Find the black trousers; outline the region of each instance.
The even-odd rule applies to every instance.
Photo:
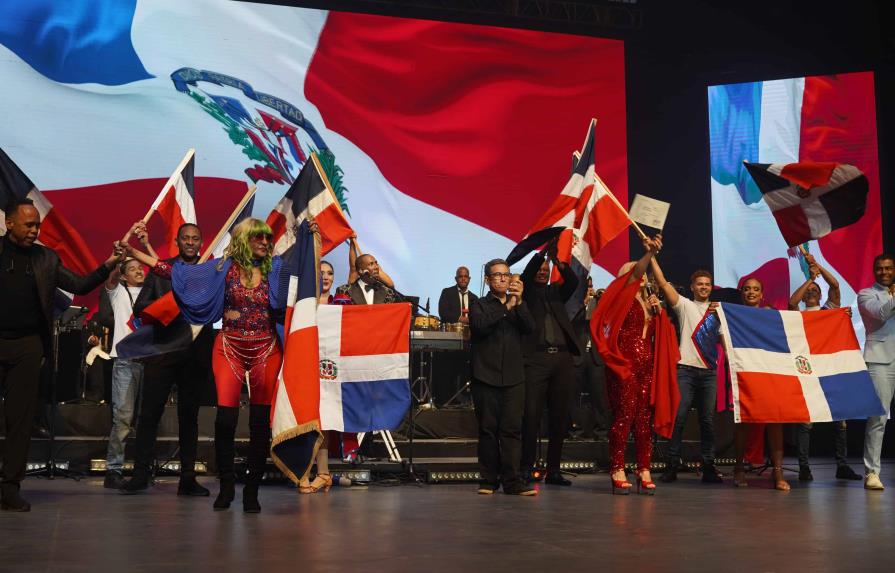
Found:
[[[544,406],[548,407],[548,432],[549,440],[546,461],[547,471],[559,471],[563,444],[570,426],[570,418],[569,407],[571,402],[574,383],[572,357],[566,350],[550,354],[543,352],[536,352],[526,357],[525,364],[525,401],[523,421],[523,435],[521,465],[525,469],[531,468],[537,460],[537,446]]]
[[[155,458],[155,448],[159,424],[172,388],[177,386],[178,433],[182,476],[194,473],[198,444],[198,415],[201,398],[210,368],[212,336],[207,335],[205,328],[188,351],[171,353],[145,362],[141,406],[135,441],[135,472],[149,473]]]
[[[477,380],[472,380],[471,388],[476,416],[479,428],[478,454],[482,485],[498,486],[501,482],[505,489],[514,487],[519,481],[519,469],[521,450],[521,432],[525,393],[525,386],[521,383],[511,386],[492,386]]]
[[[15,339],[0,339],[0,387],[4,389],[5,445],[3,456],[2,483],[19,483],[24,479],[25,475],[33,422],[39,398],[40,386],[40,369],[45,354],[39,334]]]

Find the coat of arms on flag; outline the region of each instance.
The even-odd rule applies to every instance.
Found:
[[[322,429],[352,432],[368,432],[393,429],[399,426],[410,405],[409,372],[409,336],[411,309],[408,303],[371,305],[325,305],[318,307],[317,322],[319,337],[320,381],[320,419]]]
[[[693,335],[693,340],[704,361],[712,367],[717,363],[715,344],[720,334],[727,355],[733,393],[734,418],[737,423],[789,423],[822,422],[866,418],[883,414],[884,410],[869,375],[850,319],[845,309],[827,310],[819,312],[781,311],[721,303],[714,314],[708,314]]]
[[[804,162],[785,164],[756,164],[745,162],[745,166],[761,192],[764,200],[770,208],[787,244],[791,247],[825,236],[834,230],[857,222],[865,212],[869,187],[867,177],[854,166],[829,162]]]

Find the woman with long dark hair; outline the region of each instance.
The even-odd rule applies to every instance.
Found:
[[[333,482],[329,469],[328,462],[329,453],[328,448],[328,432],[323,432],[324,437],[315,459],[317,473],[313,481],[306,475],[299,483],[299,493],[304,494],[312,494],[320,491],[329,492]],[[318,301],[320,305],[331,304],[333,297],[330,293],[334,283],[334,268],[327,260],[320,260],[320,295]]]
[[[773,468],[771,478],[774,483],[775,489],[782,491],[790,491],[790,486],[783,477],[783,441],[782,424],[776,423],[765,425],[771,463]],[[754,429],[755,425],[743,423],[735,425],[735,449],[736,459],[734,473],[734,484],[738,487],[744,487],[748,485],[745,475],[745,460],[746,444],[750,429]],[[750,277],[742,283],[740,290],[742,302],[745,306],[756,308],[771,308],[763,304],[763,285],[760,280],[754,277]]]

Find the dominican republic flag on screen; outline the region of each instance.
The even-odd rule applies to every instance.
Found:
[[[716,342],[721,335],[729,365],[732,385],[735,422],[740,423],[804,423],[866,418],[883,414],[884,410],[868,372],[853,328],[845,309],[827,310],[816,312],[780,311],[721,302],[716,314],[708,314],[692,337],[706,365],[715,366],[717,359]]]
[[[309,161],[305,163],[299,175],[289,188],[286,194],[277,204],[267,218],[267,223],[273,229],[274,253],[281,254],[296,242],[294,228],[309,217],[313,217],[318,225],[321,238],[321,254],[326,254],[350,237],[353,232],[323,171],[316,154],[312,153]]]
[[[27,198],[32,200],[40,214],[42,222],[39,237],[39,242],[52,249],[58,254],[62,263],[71,270],[83,275],[90,273],[98,266],[96,260],[79,233],[68,222],[58,209],[54,209],[52,204],[35,186],[4,151],[0,148],[0,236],[6,233],[4,210],[9,202]]]
[[[867,177],[854,166],[827,162],[804,162],[785,164],[756,164],[745,162],[746,167],[762,194],[764,200],[770,208],[784,238],[789,246],[793,247],[827,235],[834,230],[855,223],[864,215],[869,188]]]
[[[842,306],[856,306],[857,292],[875,281],[869,261],[883,249],[874,72],[857,72],[712,86],[708,88],[714,278],[716,284],[734,287],[753,275],[763,282],[765,304],[786,309],[790,295],[806,280],[800,260],[786,256],[790,246],[817,232],[832,230],[806,244],[811,255],[835,276],[840,285]],[[864,205],[860,190],[841,207],[836,196],[824,198],[824,171],[810,170],[813,174],[800,185],[789,187],[796,179],[786,177],[782,167],[813,164],[827,165],[826,172],[849,187],[862,185],[861,177],[847,173],[845,165],[853,166],[862,172],[868,188],[863,216],[850,224],[839,226],[839,219],[850,220]],[[746,165],[776,166],[768,174],[781,176],[791,190],[770,198]],[[861,342],[864,330],[859,314],[854,312],[852,322]]]
[[[278,381],[271,414],[272,436],[271,454],[275,463],[287,477],[297,484],[307,474],[323,438],[320,429],[320,414],[318,332],[316,311],[319,288],[319,259],[314,236],[304,222],[298,230],[297,242],[285,263],[289,270],[289,279],[285,333],[283,337],[283,363]]]
[[[111,244],[144,216],[187,148],[195,148],[194,190],[196,218],[207,240],[222,226],[250,182],[258,184],[254,216],[264,220],[295,180],[313,152],[335,159],[325,172],[365,250],[374,254],[403,292],[436,299],[459,265],[477,269],[483,262],[507,253],[538,221],[569,177],[569,155],[592,116],[600,119],[597,171],[623,204],[627,205],[624,42],[617,40],[516,29],[339,12],[262,3],[209,0],[32,0],[0,2],[0,111],[0,144],[81,233],[96,257],[105,256]],[[629,254],[626,233],[602,248],[591,273],[604,286]],[[157,248],[165,241],[163,226],[149,221],[150,238]],[[338,278],[344,276],[347,256],[332,254]],[[476,271],[470,288],[479,289]]]
[[[166,258],[174,256],[179,252],[176,243],[177,232],[182,225],[188,223],[197,224],[195,203],[194,180],[195,151],[191,148],[184,158],[151,206],[151,211],[159,216],[164,230],[164,239],[157,251],[161,258]]]
[[[529,251],[540,246],[538,236],[547,229],[560,229],[557,246],[557,259],[570,265],[579,277],[579,292],[570,299],[569,304],[575,307],[568,310],[572,315],[583,302],[583,291],[587,288],[584,280],[589,273],[595,257],[606,244],[626,229],[629,223],[627,214],[615,200],[596,172],[595,163],[595,139],[596,119],[592,119],[571,176],[560,194],[533,227],[531,233],[512,251],[507,263],[513,264]],[[561,279],[558,271],[554,269],[553,281]]]
[[[393,429],[399,426],[410,405],[409,372],[409,336],[411,309],[408,303],[374,305],[322,305],[318,307],[317,318],[320,366],[319,378],[320,394],[320,418],[322,429],[357,433]]]

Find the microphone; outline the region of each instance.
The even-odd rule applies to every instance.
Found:
[[[652,283],[647,282],[645,286],[646,291],[648,296],[651,296],[655,294]],[[660,314],[660,307],[657,305],[651,305],[652,315],[656,315]]]

